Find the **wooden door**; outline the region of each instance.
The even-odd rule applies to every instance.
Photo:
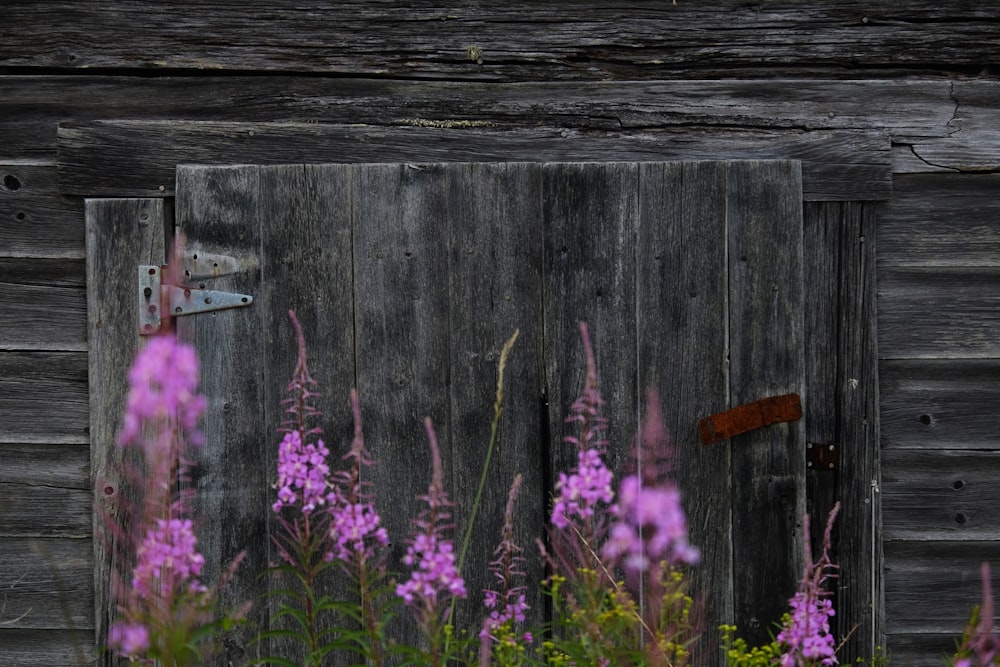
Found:
[[[801,422],[782,423],[704,447],[696,425],[705,416],[766,396],[805,392],[802,201],[800,167],[794,160],[664,163],[546,163],[323,165],[209,167],[181,166],[177,172],[176,229],[187,238],[183,262],[193,284],[255,296],[251,307],[177,318],[177,334],[198,346],[209,407],[204,424],[207,444],[196,472],[201,548],[214,572],[244,549],[249,555],[229,595],[231,601],[258,599],[267,582],[256,575],[275,559],[270,537],[281,398],[294,366],[295,346],[287,311],[297,311],[310,345],[310,369],[321,385],[326,437],[336,462],[350,440],[349,388],[359,389],[378,500],[397,561],[403,552],[410,519],[429,481],[430,463],[421,421],[430,415],[440,438],[458,526],[465,526],[485,454],[500,347],[516,327],[522,331],[506,374],[506,412],[465,574],[471,597],[459,614],[476,619],[490,553],[496,544],[508,484],[518,471],[526,477],[518,512],[517,541],[530,547],[544,529],[553,478],[574,462],[574,450],[562,442],[564,416],[583,383],[583,361],[576,322],[590,325],[609,422],[609,457],[616,472],[624,466],[643,415],[645,388],[656,387],[680,460],[679,478],[693,541],[703,551],[694,586],[705,596],[708,636],[722,622],[738,622],[742,635],[763,641],[785,608],[801,571],[801,518],[805,509],[805,429]],[[268,608],[258,603],[252,622],[227,643],[227,660],[239,665],[254,655],[246,641],[267,622]],[[529,578],[541,579],[541,564],[529,557]]]
[[[346,447],[350,423],[346,399],[351,385],[359,389],[381,506],[397,560],[431,468],[420,420],[430,415],[441,439],[458,526],[465,524],[484,457],[499,348],[516,327],[522,331],[508,374],[503,430],[467,570],[470,616],[489,575],[483,569],[496,540],[506,488],[517,471],[526,476],[517,535],[528,546],[543,529],[552,478],[573,463],[574,451],[562,443],[563,419],[583,380],[576,322],[588,321],[595,341],[601,384],[608,406],[611,463],[620,471],[634,442],[646,386],[658,388],[681,458],[681,482],[694,541],[704,551],[696,582],[707,593],[708,627],[736,619],[766,627],[781,614],[799,576],[804,495],[804,432],[799,423],[781,424],[705,448],[696,437],[696,422],[709,414],[769,395],[803,392],[802,215],[800,166],[793,162],[702,162],[698,163],[371,165],[205,168],[178,169],[176,227],[186,236],[188,269],[193,255],[227,257],[237,271],[213,281],[212,288],[254,294],[254,306],[179,320],[178,334],[198,344],[210,406],[205,425],[208,442],[197,479],[203,526],[202,548],[217,567],[247,548],[247,573],[261,570],[273,556],[269,537],[280,400],[294,364],[293,336],[286,313],[294,308],[305,325],[313,373],[321,383],[328,441]],[[245,575],[232,595],[250,597],[260,593],[260,580]]]

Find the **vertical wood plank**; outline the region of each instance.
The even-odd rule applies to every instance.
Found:
[[[358,387],[366,426],[366,441],[377,463],[371,475],[378,494],[378,506],[391,540],[390,568],[401,572],[411,520],[422,507],[415,497],[426,493],[431,477],[431,459],[422,420],[431,416],[443,455],[446,487],[451,489],[453,460],[451,456],[449,371],[450,301],[448,290],[448,194],[442,181],[443,165],[356,165],[352,173],[355,275],[354,289]],[[389,633],[408,644],[417,638],[405,612],[396,618],[397,628]]]
[[[486,568],[500,539],[508,489],[517,473],[524,477],[515,513],[515,538],[527,560],[523,563],[531,622],[541,622],[544,604],[537,584],[544,576],[534,542],[544,531],[547,490],[544,485],[538,397],[541,391],[541,193],[540,166],[526,163],[450,165],[445,170],[450,263],[450,407],[455,516],[460,532],[466,530],[486,458],[500,349],[517,328],[521,331],[506,367],[503,416],[463,572],[469,594],[460,623],[474,630],[484,617],[482,589],[495,587],[496,579]]]
[[[837,612],[842,618],[839,628],[841,638],[854,629],[842,650],[844,656],[870,657],[879,645],[884,646],[883,632],[884,600],[882,579],[881,512],[878,483],[880,475],[879,435],[880,430],[875,261],[876,220],[880,204],[872,202],[843,204],[840,258],[838,311],[840,326],[837,348],[839,362],[836,383],[838,393],[839,441],[842,445],[838,489],[843,508],[838,519],[839,530],[837,557],[839,561]]]
[[[841,656],[870,656],[881,642],[880,522],[877,486],[879,461],[878,446],[878,382],[875,326],[874,241],[875,209],[873,204],[845,202],[811,202],[804,205],[804,229],[806,340],[806,441],[814,446],[834,444],[840,451],[837,471],[807,470],[809,512],[812,519],[812,544],[819,546],[826,516],[836,500],[842,503],[834,534],[834,560],[840,564],[836,585],[834,626],[837,637],[846,639]]]
[[[800,164],[792,161],[743,161],[730,163],[728,187],[730,335],[730,402],[735,406],[773,395],[804,392],[802,273],[802,201]],[[773,622],[780,619],[800,577],[803,562],[801,524],[805,508],[805,430],[801,421],[775,425],[732,438],[734,580],[742,583],[735,588],[734,614],[746,627],[746,638],[753,643],[768,642]]]
[[[639,217],[636,265],[637,287],[638,375],[639,388],[656,388],[660,394],[663,412],[675,448],[677,480],[681,490],[692,543],[701,549],[701,563],[691,571],[693,593],[699,598],[705,635],[702,650],[709,651],[717,643],[715,629],[722,623],[733,623],[732,516],[729,448],[725,442],[703,447],[696,428],[700,418],[728,408],[729,389],[727,357],[726,203],[727,169],[723,162],[695,162],[691,163],[651,163],[639,165]]]
[[[164,260],[164,201],[151,199],[97,199],[86,201],[87,283],[90,410],[91,474],[94,481],[94,571],[96,640],[103,644],[108,629],[116,617],[111,587],[112,577],[125,565],[117,559],[116,550],[120,547],[105,530],[105,516],[120,518],[122,509],[137,499],[135,489],[129,490],[122,473],[124,456],[116,441],[126,401],[128,371],[140,344],[136,311],[137,266],[141,264],[161,264]],[[103,664],[110,664],[110,656],[102,655]]]
[[[205,578],[210,581],[242,552],[247,552],[239,574],[221,596],[222,605],[235,608],[249,601],[255,603],[248,624],[236,628],[226,637],[224,654],[216,657],[215,664],[244,664],[261,649],[249,643],[267,623],[266,608],[259,602],[267,581],[258,575],[268,567],[271,470],[265,467],[274,447],[273,426],[265,423],[263,401],[265,347],[262,338],[266,313],[257,304],[247,307],[182,317],[175,320],[178,338],[195,344],[201,361],[203,390],[209,400],[203,424],[206,445],[197,452],[192,480],[197,492],[194,510],[201,551],[206,560]],[[245,167],[223,168],[185,167],[177,169],[177,230],[188,238],[181,261],[193,286],[258,296],[264,283],[259,256],[261,247],[260,182],[258,169]],[[196,268],[208,253],[230,258],[231,273],[215,277]]]
[[[576,462],[576,451],[562,440],[568,433],[564,422],[571,404],[583,389],[585,370],[578,326],[581,320],[588,324],[597,362],[599,388],[606,403],[604,415],[609,416],[607,461],[617,480],[631,452],[636,437],[638,394],[636,380],[635,265],[637,214],[637,166],[633,163],[556,163],[543,165],[544,267],[544,291],[543,301],[545,377],[552,451],[549,458],[553,475],[570,469]]]
[[[288,315],[289,309],[294,309],[307,339],[309,371],[319,385],[314,405],[322,411],[323,439],[330,452],[330,471],[341,470],[354,433],[348,395],[355,381],[351,196],[350,167],[339,165],[293,165],[260,168],[261,248],[261,272],[265,278],[253,308],[259,308],[262,315],[264,422],[263,438],[267,440],[265,478],[272,482],[277,478],[277,446],[281,436],[274,431],[288,416],[282,405],[297,359],[296,337]],[[269,652],[303,663],[305,659],[302,646],[285,638],[272,638]],[[343,597],[347,584],[336,570],[324,577],[317,592]],[[267,511],[271,535],[278,529],[273,512]],[[269,613],[274,615],[281,600],[271,597]],[[277,562],[278,554],[270,543],[270,562]],[[266,488],[273,503],[275,491],[267,483]],[[273,581],[272,588],[283,582]]]
[[[841,219],[844,209],[837,204],[822,202],[805,202],[803,212],[803,231],[804,290],[806,391],[808,399],[803,406],[807,452],[814,447],[840,447],[837,373],[839,369],[839,356],[835,353],[841,329],[838,309],[841,235],[845,232]],[[823,537],[826,517],[838,499],[837,492],[840,470],[814,469],[806,465],[807,511],[811,518],[811,544],[818,547]],[[840,614],[833,621],[842,620]]]

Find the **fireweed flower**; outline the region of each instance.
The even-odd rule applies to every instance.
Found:
[[[388,537],[385,528],[380,526],[380,517],[370,503],[355,503],[353,504],[338,504],[331,508],[332,518],[330,532],[334,542],[332,550],[328,556],[328,560],[335,558],[342,560],[350,559],[352,553],[367,553],[372,548],[364,542],[369,536],[376,543],[383,546],[388,545]]]
[[[521,548],[514,542],[513,525],[513,510],[522,482],[522,475],[517,475],[510,489],[504,517],[504,524],[501,542],[494,551],[495,560],[490,563],[489,568],[500,584],[500,592],[490,589],[484,590],[484,606],[491,611],[484,622],[479,638],[497,640],[496,632],[506,624],[526,621],[525,615],[529,607],[526,602],[525,586],[514,585],[517,579],[526,576],[519,568],[524,559],[519,555]],[[525,633],[525,640],[530,642],[530,633]]]
[[[205,561],[203,556],[196,550],[196,540],[190,519],[158,519],[155,526],[149,529],[137,552],[138,560],[132,581],[132,587],[139,596],[149,601],[170,597],[186,588],[193,592],[205,592],[205,588],[195,577],[199,576]]]
[[[602,433],[606,428],[606,419],[599,414],[604,402],[599,394],[595,359],[587,327],[584,323],[579,323],[587,365],[587,371],[584,390],[571,407],[571,413],[566,422],[580,424],[580,437],[566,436],[565,441],[578,447],[577,466],[568,473],[559,473],[551,521],[557,528],[565,529],[575,517],[586,520],[594,516],[594,511],[598,502],[610,503],[614,497],[612,486],[613,477],[602,459],[606,446],[606,441],[602,439]]]
[[[1000,636],[993,631],[994,606],[992,592],[991,570],[988,561],[981,564],[982,592],[982,602],[964,633],[956,654],[953,658],[955,667],[992,667],[1000,664]],[[978,613],[978,623],[976,618]]]
[[[333,498],[328,480],[330,471],[326,461],[329,451],[321,438],[315,443],[303,444],[301,433],[297,430],[286,433],[279,447],[277,494],[278,499],[271,508],[278,513],[284,506],[301,505],[302,512],[307,514],[324,505]]]
[[[356,390],[351,390],[351,405],[354,423],[354,436],[350,451],[343,457],[352,461],[351,469],[337,473],[338,489],[330,506],[331,521],[329,532],[332,546],[326,560],[338,559],[346,562],[354,555],[359,555],[363,561],[372,558],[376,546],[388,546],[388,535],[369,495],[363,491],[361,476],[362,468],[374,464],[365,447],[358,395]]]
[[[647,571],[652,563],[666,561],[671,564],[696,564],[699,559],[699,551],[688,544],[686,520],[681,504],[680,491],[669,484],[651,488],[644,488],[638,475],[630,475],[624,479],[619,487],[617,521],[612,527],[603,551],[604,557],[612,561],[622,558],[627,569],[634,571]]]
[[[206,403],[204,396],[197,393],[199,377],[199,364],[194,348],[177,340],[171,335],[159,335],[151,338],[146,346],[138,355],[129,375],[130,386],[124,419],[124,425],[119,437],[121,445],[143,444],[142,431],[143,424],[158,424],[166,428],[168,420],[176,419],[178,427],[188,432],[192,444],[201,444],[201,439],[196,430],[198,421],[204,411]]]
[[[650,391],[647,400],[647,413],[640,436],[636,455],[640,473],[627,476],[619,486],[617,505],[614,509],[615,520],[603,549],[603,556],[613,563],[622,559],[627,570],[634,572],[645,572],[662,561],[671,566],[681,564],[697,564],[700,552],[688,543],[687,527],[679,490],[669,477],[673,452],[659,406],[659,397],[655,391]]]
[[[149,649],[149,632],[146,626],[138,623],[118,622],[109,629],[108,636],[108,645],[125,657],[140,657]]]
[[[433,465],[432,481],[427,494],[420,498],[427,503],[427,507],[413,523],[415,533],[409,543],[403,562],[414,568],[408,581],[396,586],[396,595],[417,611],[418,622],[426,629],[435,622],[438,610],[443,609],[447,600],[453,597],[467,597],[464,581],[457,570],[453,542],[444,536],[451,515],[447,509],[451,504],[443,487],[443,470],[436,436],[429,418],[425,422],[431,448]]]
[[[838,503],[830,513],[824,535],[822,555],[818,561],[813,562],[810,547],[806,539],[806,568],[798,590],[789,602],[791,613],[788,621],[775,639],[786,647],[780,659],[781,667],[799,667],[805,664],[814,664],[817,659],[821,665],[837,665],[835,638],[830,630],[829,619],[835,615],[829,592],[822,587],[829,576],[829,570],[836,568],[829,556],[829,546],[833,524],[839,509]],[[808,516],[804,520],[803,533],[807,537],[809,533]]]

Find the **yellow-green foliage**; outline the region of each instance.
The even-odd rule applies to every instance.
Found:
[[[735,636],[738,627],[731,625],[721,625],[720,629],[722,636],[722,644],[728,667],[771,667],[777,663],[782,651],[781,644],[775,640],[768,644],[756,647],[749,647],[744,639]]]

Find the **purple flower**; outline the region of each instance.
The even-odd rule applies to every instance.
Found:
[[[327,555],[327,559],[348,560],[353,552],[368,555],[372,545],[366,545],[365,538],[371,538],[375,544],[385,546],[389,543],[386,529],[380,526],[380,518],[371,503],[336,503],[330,509],[331,517],[330,535],[333,542],[331,552]]]
[[[364,493],[361,475],[363,466],[374,465],[365,447],[359,401],[357,391],[352,389],[350,399],[354,423],[354,436],[351,448],[344,458],[353,460],[350,469],[340,471],[336,474],[337,488],[330,500],[331,525],[328,532],[333,546],[326,556],[327,560],[338,559],[342,561],[350,560],[352,553],[361,556],[364,561],[373,556],[374,546],[388,546],[388,535],[372,502],[370,494]]]
[[[416,532],[410,541],[403,562],[414,568],[409,580],[396,586],[396,594],[408,605],[418,610],[418,622],[425,627],[429,627],[445,600],[452,597],[466,597],[465,583],[456,568],[453,543],[443,536],[451,513],[446,510],[451,505],[443,488],[443,470],[436,436],[429,418],[424,421],[431,447],[433,467],[432,481],[426,495],[421,497],[427,504],[427,508],[413,523]]]
[[[190,519],[157,519],[155,527],[149,529],[137,552],[137,561],[132,580],[133,589],[141,597],[146,599],[167,597],[182,590],[186,584],[192,591],[204,591],[205,587],[193,578],[200,575],[205,559],[196,549],[196,540]]]
[[[326,460],[329,452],[321,439],[314,443],[304,444],[299,430],[287,432],[279,446],[278,475],[278,499],[271,508],[278,513],[284,506],[301,504],[302,512],[308,514],[318,507],[332,500],[329,481],[330,470]]]
[[[397,586],[396,594],[408,604],[413,605],[425,604],[430,608],[436,608],[440,600],[449,596],[466,597],[465,584],[455,565],[455,556],[452,542],[430,534],[420,534],[411,542],[403,559],[404,564],[415,567],[409,580]]]
[[[799,589],[789,602],[791,613],[788,621],[776,637],[786,648],[780,659],[782,667],[794,667],[819,659],[822,665],[837,665],[835,637],[831,633],[829,621],[835,614],[829,591],[824,590],[824,583],[830,575],[828,571],[835,568],[829,556],[829,548],[833,524],[839,509],[839,502],[829,514],[824,536],[822,555],[815,563],[807,539],[805,544],[806,568]],[[805,516],[803,530],[804,535],[809,536],[809,517]]]
[[[607,468],[601,456],[594,448],[578,452],[578,465],[568,474],[560,472],[556,486],[556,497],[552,515],[552,523],[559,528],[566,528],[573,517],[588,518],[594,516],[594,509],[599,500],[609,504],[614,498],[612,487],[613,475]]]
[[[798,663],[797,658],[803,658],[811,660],[820,659],[822,665],[833,665],[837,663],[834,638],[830,631],[829,620],[835,613],[831,600],[827,598],[819,599],[805,591],[798,591],[789,603],[791,608],[791,620],[777,636],[777,640],[785,644],[788,650],[781,657],[781,667],[795,667]]]
[[[205,408],[205,398],[197,393],[199,377],[199,364],[194,348],[178,341],[170,335],[154,336],[138,355],[129,375],[130,384],[123,429],[120,435],[122,445],[142,443],[142,426],[146,423],[162,423],[176,416],[180,428],[189,432],[193,444],[201,444],[200,434],[196,432],[197,423]]]
[[[141,656],[149,647],[149,631],[145,625],[134,623],[118,622],[109,629],[108,636],[108,645],[124,656],[136,658]]]
[[[526,602],[525,587],[513,585],[516,579],[525,575],[518,567],[524,559],[518,554],[521,550],[514,540],[513,517],[514,506],[522,483],[522,476],[517,474],[509,492],[504,518],[504,524],[501,542],[494,551],[496,557],[489,567],[500,583],[501,592],[488,589],[484,591],[484,606],[491,611],[484,622],[479,639],[494,638],[497,630],[507,623],[514,622],[524,622],[529,608]]]
[[[612,526],[609,538],[603,549],[603,556],[613,561],[623,557],[626,568],[635,571],[647,571],[651,564],[664,560],[671,564],[685,563],[696,564],[699,558],[699,551],[688,543],[687,529],[679,489],[668,483],[645,489],[638,475],[629,475],[620,484],[617,512],[618,521]]]
[[[978,622],[966,629],[961,644],[955,657],[955,667],[986,667],[1000,664],[1000,636],[993,631],[993,624],[994,606],[992,592],[991,570],[988,562],[983,562],[981,566],[982,590],[982,602],[978,611]]]
[[[596,363],[587,327],[581,322],[580,328],[587,365],[587,372],[584,390],[571,407],[571,414],[565,421],[580,424],[580,437],[569,436],[565,438],[566,442],[574,444],[578,450],[576,467],[568,474],[560,472],[556,485],[556,492],[551,521],[557,528],[565,529],[575,517],[587,520],[594,516],[595,505],[599,502],[610,503],[614,497],[612,486],[613,477],[602,458],[607,443],[600,436],[606,425],[606,419],[600,415],[600,408],[604,403],[598,390]]]

